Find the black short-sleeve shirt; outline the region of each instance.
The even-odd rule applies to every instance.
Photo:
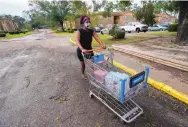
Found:
[[[92,43],[93,31],[94,33],[93,29],[89,29],[85,30],[81,28],[78,30],[80,33],[80,42],[83,48],[88,50],[92,49]]]

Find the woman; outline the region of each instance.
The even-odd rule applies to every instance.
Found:
[[[101,48],[104,48],[104,46],[100,39],[96,33],[93,29],[90,29],[91,24],[90,19],[88,16],[82,16],[80,22],[81,27],[76,33],[76,42],[78,47],[77,50],[77,54],[79,61],[80,59],[81,65],[81,70],[82,76],[85,80],[86,78],[84,73],[85,69],[85,64],[83,59],[82,52],[85,53],[87,53],[89,49],[90,51],[92,48],[92,37],[96,38],[95,39],[99,44]]]

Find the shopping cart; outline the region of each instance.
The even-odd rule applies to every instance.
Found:
[[[95,55],[93,57],[93,53],[83,53],[84,63],[85,61],[86,68],[85,72],[87,77],[90,84],[89,92],[90,98],[95,97],[99,100],[111,110],[124,121],[127,123],[130,123],[143,113],[143,109],[130,98],[132,98],[137,95],[148,87],[147,83],[149,72],[149,67],[145,67],[145,70],[133,76],[127,75],[129,74],[124,74],[125,78],[121,78],[118,76],[113,74],[121,74],[117,72],[119,71],[118,70],[113,64],[113,59],[114,55],[112,50],[105,50],[101,51],[100,49],[91,50],[91,51],[95,51]],[[101,76],[96,76],[99,75]]]

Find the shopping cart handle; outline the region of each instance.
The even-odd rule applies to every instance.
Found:
[[[98,47],[100,48],[90,49],[92,50],[87,50],[88,52],[99,51],[104,50],[104,48]]]

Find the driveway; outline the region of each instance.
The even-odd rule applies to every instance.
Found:
[[[75,53],[76,47],[69,43],[69,37],[57,37],[53,35],[47,30],[42,30],[41,32],[18,39],[6,40],[0,41],[0,127],[97,127],[172,127],[176,127],[180,126],[184,127],[188,127],[188,109],[186,105],[158,91],[151,87],[143,93],[133,99],[144,109],[144,114],[135,121],[133,123],[124,125],[118,118],[116,115],[109,110],[95,98],[90,99],[88,94],[89,84],[80,77],[80,65]]]

